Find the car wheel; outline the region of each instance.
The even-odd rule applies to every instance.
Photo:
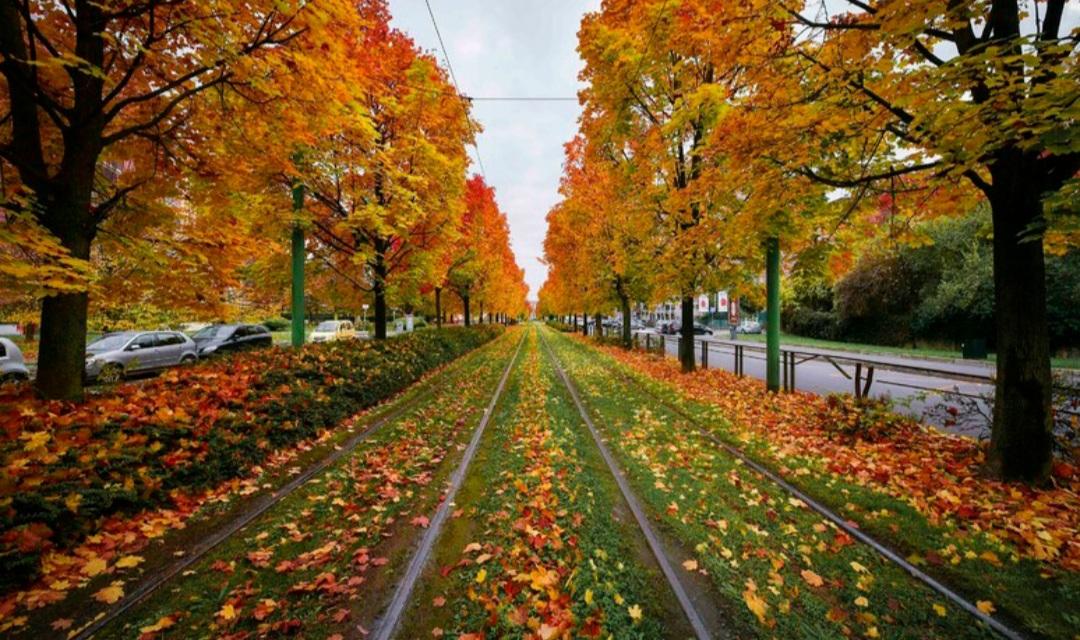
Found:
[[[184,366],[189,366],[195,364],[197,360],[196,356],[189,354],[182,356],[180,364]]]
[[[27,375],[15,372],[11,372],[0,376],[0,384],[12,383],[17,382],[26,381],[29,379]]]
[[[121,365],[114,363],[108,363],[103,366],[97,378],[97,382],[104,384],[114,384],[120,382],[123,378],[124,373]]]

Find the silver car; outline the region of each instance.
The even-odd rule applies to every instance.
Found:
[[[108,334],[88,345],[85,364],[85,376],[88,381],[93,380],[105,383],[117,382],[127,375],[158,370],[177,365],[194,363],[198,359],[196,343],[180,331],[127,331]]]
[[[12,340],[0,337],[0,384],[7,382],[29,380],[29,373],[20,349]]]

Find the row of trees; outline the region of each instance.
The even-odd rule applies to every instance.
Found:
[[[128,307],[180,310],[195,318],[281,310],[287,298],[290,230],[304,230],[309,296],[373,303],[377,337],[385,337],[388,305],[419,311],[434,309],[437,293],[449,285],[491,312],[512,316],[524,312],[526,287],[510,248],[505,219],[480,177],[467,181],[467,147],[478,127],[437,61],[392,27],[385,0],[319,0],[179,2],[140,0],[120,3],[2,0],[0,8],[0,302],[8,313],[39,304],[41,335],[36,387],[48,398],[80,398],[88,319]]]
[[[917,223],[925,218],[966,214],[984,200],[992,211],[997,383],[990,466],[1005,478],[1041,479],[1049,472],[1051,449],[1051,394],[1044,251],[1074,244],[1080,144],[1076,131],[1078,84],[1075,25],[1063,23],[1065,0],[1018,3],[1014,0],[848,0],[842,1],[609,0],[581,23],[579,50],[585,61],[584,113],[578,138],[568,146],[562,201],[549,213],[550,231],[545,249],[551,275],[541,293],[540,312],[569,313],[606,309],[627,296],[649,302],[676,297],[682,300],[684,338],[690,338],[694,295],[721,288],[739,292],[758,286],[766,245],[778,242],[789,258],[809,250],[829,254],[824,263],[837,274],[848,270],[862,252],[882,241],[925,241]],[[692,340],[684,339],[683,368],[693,369]],[[641,254],[631,259],[618,258],[626,248]]]

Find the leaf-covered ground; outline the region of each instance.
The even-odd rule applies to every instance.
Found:
[[[976,440],[939,432],[873,406],[859,406],[850,398],[825,398],[808,393],[768,394],[759,381],[741,378],[721,370],[702,370],[683,376],[674,361],[642,353],[600,346],[600,360],[644,386],[655,397],[674,404],[723,439],[735,444],[903,553],[913,563],[959,588],[986,611],[994,611],[1039,634],[1071,639],[1080,625],[1080,531],[1080,482],[1068,467],[1057,468],[1053,487],[1040,489],[991,481],[980,472],[985,452]]]
[[[204,492],[170,491],[168,507],[143,511],[131,516],[115,515],[88,521],[96,531],[69,549],[49,548],[43,558],[41,577],[28,588],[9,592],[0,601],[0,632],[31,635],[76,629],[131,590],[143,576],[161,571],[224,521],[237,515],[251,498],[272,491],[375,422],[441,386],[455,386],[455,377],[474,375],[478,362],[489,362],[494,347],[500,354],[514,342],[506,335],[499,343],[463,358],[397,397],[392,402],[359,412],[331,428],[318,431],[315,436],[269,453],[264,460],[241,475]],[[203,397],[202,403],[211,403],[250,382],[248,375],[222,376],[222,371],[250,371],[252,358],[244,357],[181,373],[188,385],[172,399]],[[79,464],[96,465],[98,477],[111,477],[118,469],[110,462],[112,457],[139,458],[140,448],[118,447],[89,456]],[[115,393],[129,401],[133,409],[122,416],[127,422],[123,443],[138,432],[133,423],[146,412],[131,396],[143,397],[143,391],[120,386]],[[103,414],[102,424],[109,424],[107,410],[117,400],[107,397],[91,404],[93,411]],[[327,368],[356,358],[326,358],[326,353],[315,353],[314,360]],[[315,396],[326,396],[319,386],[336,384],[333,377],[322,376],[319,384],[307,381],[307,388],[316,388]],[[105,439],[111,431],[89,427],[92,438]],[[203,393],[214,380],[223,381],[214,394]],[[66,415],[61,413],[37,419],[57,421]],[[214,425],[197,413],[200,424]],[[365,371],[364,380],[381,374]],[[75,428],[59,429],[61,436]],[[391,376],[409,375],[407,369]]]
[[[325,471],[204,558],[170,586],[102,632],[99,637],[248,638],[298,634],[305,637],[330,637],[370,626],[410,548],[440,498],[443,482],[453,469],[515,347],[516,335],[507,335],[467,364],[443,373],[450,378],[409,411],[377,430],[351,454]]]
[[[1072,638],[1080,589],[1069,559],[1074,557],[1070,487],[1039,491],[989,483],[975,473],[978,449],[964,440],[936,434],[883,412],[803,394],[773,396],[718,370],[683,376],[663,358],[603,348],[541,327],[509,332],[374,411],[358,414],[293,452],[282,450],[263,467],[211,491],[185,515],[151,510],[73,549],[72,581],[55,589],[73,596],[65,603],[28,606],[24,594],[19,613],[1,612],[9,635],[70,636],[185,549],[160,530],[226,516],[249,496],[268,490],[380,417],[389,417],[380,429],[98,634],[105,638],[360,638],[375,628],[445,493],[445,487],[520,341],[520,353],[399,627],[398,638],[686,638],[694,634],[540,339],[542,334],[574,382],[598,430],[662,538],[665,553],[714,629],[732,637],[807,638],[991,638],[972,618],[719,448],[699,428],[737,445],[963,592],[982,609],[1037,635]],[[982,500],[969,511],[956,508],[944,494]]]
[[[489,426],[464,488],[457,498],[455,517],[449,522],[398,638],[440,637],[469,639],[514,637],[683,638],[692,635],[654,562],[589,434],[533,332],[529,335],[499,412]]]
[[[552,337],[556,351],[577,383],[636,490],[658,521],[695,554],[684,559],[683,569],[710,575],[718,592],[729,601],[742,602],[736,614],[766,637],[797,638],[844,637],[922,638],[927,637],[972,638],[990,637],[989,632],[976,626],[968,616],[862,545],[782,490],[719,449],[679,415],[657,402],[651,393],[624,381],[594,350],[562,336]]]

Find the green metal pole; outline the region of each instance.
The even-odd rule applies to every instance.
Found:
[[[304,238],[304,232],[297,220],[292,229],[292,277],[291,300],[291,345],[296,348],[302,347],[305,341],[304,278],[304,270],[306,254]],[[304,199],[304,187],[297,183],[292,190],[294,212],[298,214],[302,211]]]
[[[766,338],[767,348],[767,369],[766,373],[767,389],[773,392],[779,391],[780,385],[780,344],[779,339],[780,321],[780,253],[778,237],[771,237],[766,240],[766,264],[767,316]]]

